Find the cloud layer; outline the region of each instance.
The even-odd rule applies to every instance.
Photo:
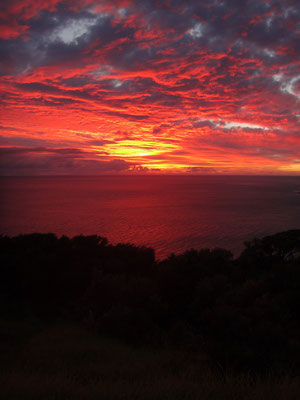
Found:
[[[297,0],[201,0],[197,1],[181,0],[149,1],[145,0],[84,1],[34,0],[4,0],[0,14],[0,67],[2,96],[0,138],[1,147],[1,174],[126,173],[211,173],[300,174],[300,10]]]

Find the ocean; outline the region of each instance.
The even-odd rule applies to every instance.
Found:
[[[165,257],[172,253],[180,253],[190,248],[223,247],[232,250],[235,255],[239,254],[244,247],[243,243],[248,240],[285,230],[300,228],[300,177],[252,176],[147,176],[110,176],[0,177],[1,188],[0,209],[1,215],[0,234],[13,235],[36,232],[44,233],[51,232],[59,235],[75,236],[80,234],[106,236],[111,243],[126,242],[154,247],[158,258]]]

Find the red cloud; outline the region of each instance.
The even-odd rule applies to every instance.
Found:
[[[4,23],[2,31],[2,51],[7,57],[2,60],[3,125],[12,128],[5,131],[5,143],[11,141],[14,146],[37,142],[40,148],[58,147],[82,149],[81,159],[108,162],[119,159],[142,170],[191,171],[200,173],[204,167],[216,172],[299,173],[300,146],[297,133],[299,129],[299,65],[294,28],[299,17],[292,1],[287,12],[276,2],[251,2],[244,13],[237,12],[236,5],[226,0],[227,7],[223,10],[214,1],[207,7],[186,2],[184,8],[169,2],[126,1],[72,2],[61,4],[59,0],[39,2],[30,0],[6,2],[0,17]],[[32,151],[29,156],[33,160],[40,152]],[[58,156],[67,158],[67,153]]]

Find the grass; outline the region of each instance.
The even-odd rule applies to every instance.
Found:
[[[299,377],[263,378],[255,378],[249,375],[220,374],[213,371],[206,362],[195,355],[171,349],[134,348],[120,342],[101,337],[83,328],[70,324],[58,324],[45,327],[36,322],[16,322],[0,321],[1,344],[0,379],[0,400],[153,400],[281,400],[296,400],[300,398],[300,381]]]

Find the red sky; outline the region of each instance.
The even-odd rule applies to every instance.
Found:
[[[0,174],[7,175],[55,174],[152,173],[300,174],[300,11],[298,0],[192,0],[118,0],[112,1],[2,0],[0,14],[0,69],[1,79]]]

